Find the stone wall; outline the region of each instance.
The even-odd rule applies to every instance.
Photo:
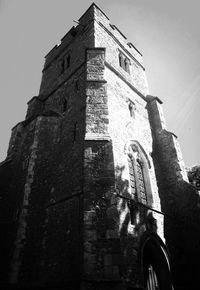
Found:
[[[80,25],[71,29],[63,38],[60,45],[53,48],[46,57],[39,96],[31,99],[28,104],[26,120],[20,123],[13,129],[8,152],[11,163],[7,168],[8,172],[13,172],[9,189],[3,185],[4,195],[8,189],[12,201],[10,209],[14,229],[9,250],[12,254],[10,274],[10,281],[13,285],[37,287],[67,287],[75,290],[81,284],[83,289],[102,289],[112,287],[112,289],[122,289],[127,285],[138,288],[144,287],[144,278],[142,267],[142,249],[147,238],[153,235],[163,243],[163,221],[152,155],[152,134],[146,108],[147,102],[145,96],[148,90],[141,54],[132,44],[128,44],[125,36],[112,24],[104,13],[93,4],[80,19]],[[135,200],[130,189],[130,176],[128,166],[128,150],[133,141],[144,155],[148,174],[148,192],[150,204],[145,205]],[[119,52],[123,54],[129,62],[127,71],[119,64]]]
[[[17,228],[15,244],[12,252],[13,256],[11,264],[10,278],[12,284],[27,285],[35,286],[50,283],[63,284],[70,280],[79,279],[80,253],[80,214],[83,176],[82,171],[83,134],[81,135],[83,131],[84,121],[81,114],[77,114],[77,110],[82,106],[80,101],[80,107],[73,106],[76,112],[71,112],[70,120],[73,123],[67,122],[67,115],[47,116],[39,116],[28,124],[24,125],[21,131],[21,143],[20,147],[12,146],[15,150],[15,155],[11,154],[14,159],[12,166],[15,172],[12,178],[11,189],[12,202],[14,206],[10,205],[11,210],[13,209],[11,220],[14,220]],[[76,114],[76,131],[74,131],[74,121],[73,114]],[[62,272],[66,270],[68,274]]]
[[[85,87],[85,47],[90,47],[93,36],[91,18],[87,27],[78,26],[75,34],[71,32],[63,38],[62,44],[48,55],[43,73],[40,95],[32,99],[28,104],[28,109],[26,119],[14,128],[11,139],[8,154],[13,159],[12,167],[13,173],[11,195],[14,203],[14,207],[11,219],[15,219],[16,234],[15,243],[11,250],[13,256],[10,271],[10,280],[11,284],[34,286],[76,284],[80,283],[81,260],[82,220],[83,170],[83,161],[84,149],[83,142],[85,134],[85,110],[86,106]],[[62,74],[59,70],[59,62],[70,48],[71,52],[70,65]]]
[[[115,71],[117,71],[123,79],[124,79],[128,82],[137,90],[145,96],[148,92],[147,82],[144,70],[145,70],[143,64],[142,56],[134,47],[130,47],[127,45],[128,41],[125,37],[121,35],[117,29],[112,26],[110,22],[100,11],[96,9],[95,12],[95,21],[94,25],[95,33],[95,47],[106,47],[106,66],[110,67]],[[120,50],[126,56],[129,62],[129,67],[130,73],[127,73],[123,68],[119,66],[119,54]]]
[[[150,165],[149,171],[151,192],[153,200],[152,208],[158,211],[161,211],[156,180],[153,163],[151,155],[152,149],[152,139],[151,132],[148,120],[147,112],[145,108],[146,102],[115,74],[110,70],[106,68],[106,79],[108,82],[107,88],[108,98],[109,122],[109,132],[112,140],[113,146],[114,161],[116,181],[116,189],[115,194],[121,197],[117,200],[117,205],[119,217],[119,226],[118,230],[121,238],[121,242],[123,257],[123,266],[124,278],[133,286],[138,287],[142,285],[141,277],[140,264],[141,262],[139,257],[140,253],[140,248],[143,235],[155,230],[153,226],[147,227],[148,221],[151,216],[156,224],[156,232],[164,241],[163,230],[163,214],[156,214],[150,210],[146,210],[142,205],[133,209],[135,217],[139,214],[139,221],[137,221],[137,226],[131,222],[129,202],[133,199],[130,189],[130,181],[128,163],[128,148],[132,141],[137,141],[142,147],[147,154]],[[134,117],[130,115],[129,106],[129,101],[135,102],[135,108]]]
[[[85,214],[85,273],[88,280],[94,277],[102,281],[119,279],[123,277],[124,281],[135,287],[140,287],[143,283],[141,271],[140,249],[144,236],[153,232],[157,234],[164,240],[163,231],[163,214],[159,213],[161,209],[153,163],[151,155],[152,149],[152,137],[146,109],[146,102],[143,93],[147,93],[146,81],[143,67],[138,64],[138,60],[134,59],[133,64],[137,62],[137,70],[131,68],[130,75],[119,66],[118,49],[122,49],[121,39],[116,42],[110,34],[102,28],[98,21],[102,22],[112,30],[106,17],[100,12],[95,10],[95,45],[101,46],[87,51],[87,83],[86,90],[87,98],[86,105],[85,170],[86,190],[84,195],[86,203]],[[141,205],[135,209],[134,216],[140,216],[137,226],[131,224],[130,209],[131,195],[130,190],[128,166],[126,149],[131,141],[136,140],[145,150],[150,166],[149,171],[153,202],[153,210],[148,210]],[[129,102],[135,103],[134,117],[130,117]],[[101,45],[106,47],[105,53]],[[116,173],[113,177],[112,169]],[[98,220],[101,215],[101,224]],[[103,159],[105,163],[102,168]]]
[[[85,145],[84,168],[84,233],[84,278],[88,280],[105,281],[114,281],[119,279],[119,266],[120,256],[119,239],[116,240],[117,234],[115,231],[116,225],[115,216],[109,214],[109,211],[112,206],[112,197],[115,182],[114,177],[114,170],[112,144],[108,134],[108,125],[109,121],[108,110],[108,104],[106,86],[106,82],[104,76],[105,66],[104,62],[105,56],[105,48],[95,48],[87,50],[87,64],[86,69],[87,73],[86,82],[86,126]]]
[[[164,226],[166,242],[170,251],[175,288],[180,289],[196,289],[198,282],[198,273],[200,254],[200,232],[198,226],[200,219],[200,210],[199,212],[200,201],[198,192],[195,187],[189,184],[186,170],[178,141],[176,136],[172,133],[167,131],[160,100],[156,97],[148,96],[148,110],[150,122],[152,130],[153,142],[153,151],[152,155],[154,160],[161,204],[162,209],[165,214]]]
[[[46,60],[43,72],[43,75],[40,90],[40,95],[48,95],[59,86],[67,79],[71,77],[73,73],[83,65],[85,61],[85,48],[94,47],[94,33],[93,14],[90,10],[85,20],[83,19],[81,20],[79,25],[68,32],[61,40],[61,44],[54,49],[46,56]],[[70,54],[70,63],[69,67],[66,67],[66,59]],[[63,73],[61,73],[62,68],[61,62],[64,61],[64,66]]]

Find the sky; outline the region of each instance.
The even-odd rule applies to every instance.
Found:
[[[163,108],[167,124],[168,130],[176,134],[181,147],[183,156],[186,166],[190,166],[200,164],[200,136],[199,132],[200,122],[200,21],[199,13],[200,9],[200,0],[98,0],[94,2],[101,8],[110,19],[111,23],[117,26],[127,38],[129,42],[132,42],[143,55],[150,92],[150,94],[159,97],[163,102]],[[27,108],[27,102],[34,96],[38,96],[45,56],[74,24],[73,19],[77,21],[80,17],[94,1],[86,0],[0,0],[0,37],[1,41],[0,56],[0,162],[5,159],[12,128],[19,122],[24,120]]]

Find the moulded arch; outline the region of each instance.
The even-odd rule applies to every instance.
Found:
[[[146,238],[141,247],[141,268],[143,274],[145,287],[144,289],[150,289],[155,290],[153,289],[166,290],[174,290],[172,282],[170,264],[168,252],[166,246],[157,234],[151,234]],[[149,267],[151,267],[155,273],[157,282],[158,282],[158,288],[151,286],[155,283],[152,282],[150,288],[147,287],[149,276],[148,278],[149,272]],[[152,276],[152,272],[150,275]]]
[[[146,152],[139,142],[135,140],[129,140],[125,145],[124,150],[125,154],[128,154],[129,152],[129,148],[134,145],[136,145],[140,152],[141,153],[143,154],[147,162],[149,169],[151,168],[151,164],[148,156]]]

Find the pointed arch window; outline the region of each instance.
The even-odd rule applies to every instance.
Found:
[[[128,151],[128,163],[129,171],[130,185],[131,193],[133,197],[134,200],[142,203],[146,205],[151,205],[152,203],[152,194],[149,175],[149,170],[150,164],[146,156],[145,152],[139,144],[139,143],[134,142],[129,146]]]

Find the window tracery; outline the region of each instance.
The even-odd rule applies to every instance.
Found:
[[[151,205],[152,196],[151,191],[148,168],[148,162],[145,155],[142,151],[138,144],[134,143],[129,146],[128,153],[128,161],[129,173],[131,194],[132,194],[134,200],[142,203],[146,205]]]

